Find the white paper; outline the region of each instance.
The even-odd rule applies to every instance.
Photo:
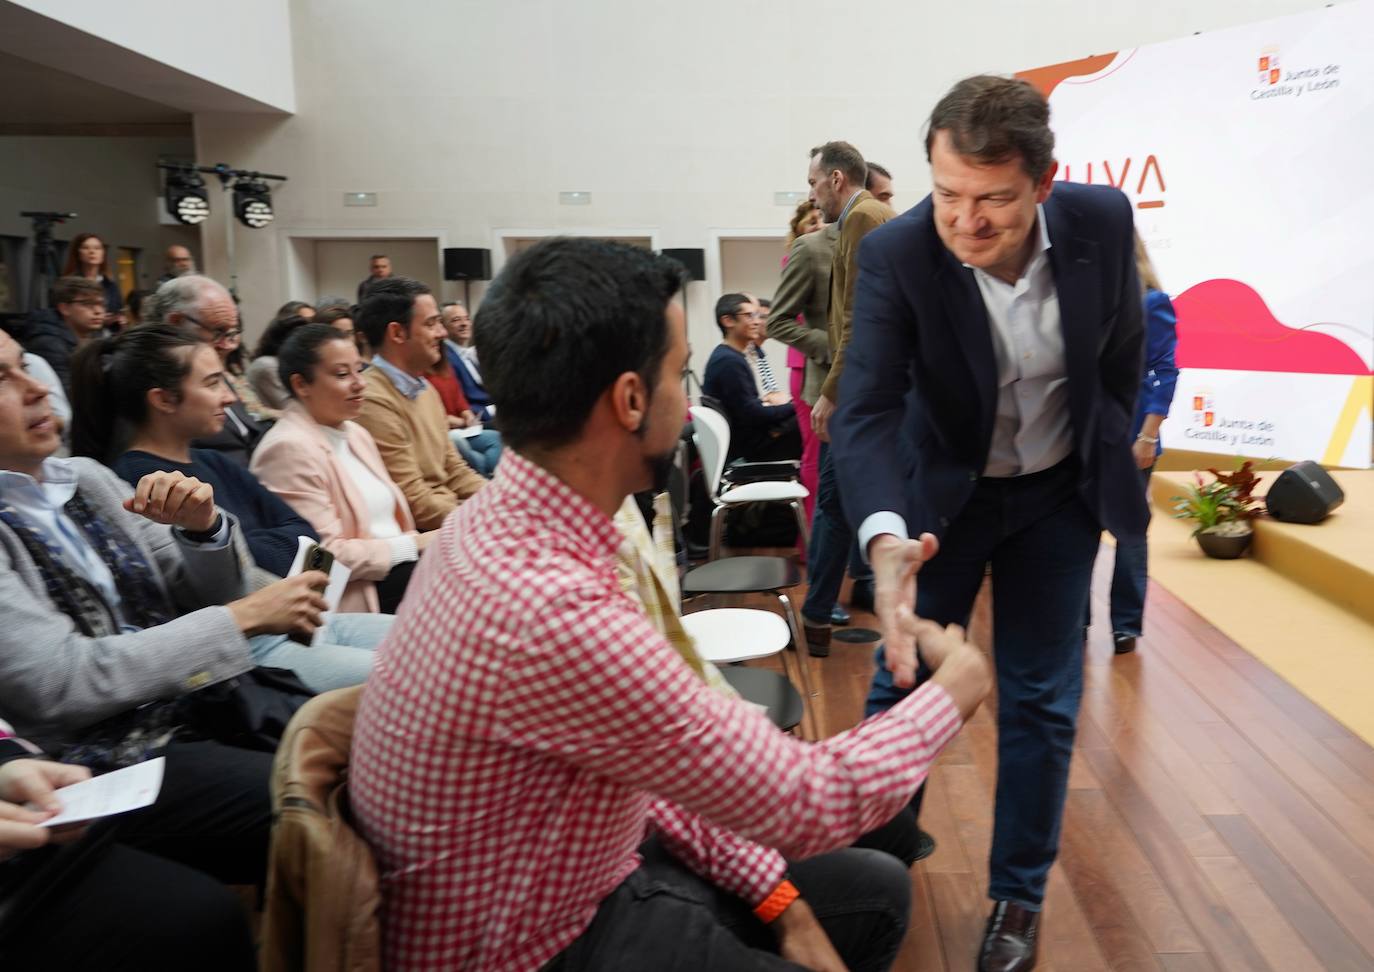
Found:
[[[43,828],[90,820],[127,812],[151,805],[159,794],[165,766],[165,757],[154,759],[65,787],[56,792],[63,808],[59,814],[39,824]]]
[[[465,439],[474,437],[484,431],[484,426],[480,423],[476,423],[465,427],[454,430],[458,433],[460,437]]]
[[[331,616],[337,609],[351,575],[351,569],[335,558],[330,569],[328,583],[323,595],[326,601],[328,611]],[[298,538],[298,550],[287,576],[292,577],[302,573],[306,551],[317,542],[302,536]],[[328,614],[324,624],[316,630],[311,642],[312,647],[319,644],[328,627]]]

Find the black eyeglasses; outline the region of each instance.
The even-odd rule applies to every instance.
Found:
[[[207,340],[213,344],[220,344],[237,338],[244,332],[241,327],[220,330],[211,328],[201,322],[192,315],[185,312],[180,312],[183,319],[191,323],[204,334],[208,336]]]

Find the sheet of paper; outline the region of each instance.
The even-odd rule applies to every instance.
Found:
[[[165,758],[161,757],[62,788],[56,793],[64,808],[59,814],[38,825],[48,827],[90,820],[134,810],[151,805],[159,794],[165,766]]]
[[[471,438],[476,436],[484,430],[482,423],[477,423],[472,425],[462,428],[456,430],[461,438]]]

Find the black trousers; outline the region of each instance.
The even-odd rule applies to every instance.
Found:
[[[50,969],[68,972],[172,972],[192,968],[205,972],[252,972],[257,962],[247,917],[237,896],[217,881],[185,866],[122,845],[108,844],[85,856],[56,886],[47,889],[40,904],[0,936],[0,967],[7,970]],[[27,885],[17,891],[22,895],[32,891]]]
[[[273,754],[237,748],[210,741],[174,742],[166,748],[166,764],[161,792],[154,806],[109,820],[100,826],[110,828],[111,839],[195,869],[229,884],[264,885],[271,821],[269,784]]]
[[[409,582],[418,561],[411,561],[396,565],[389,572],[386,577],[376,582],[376,587],[379,600],[379,614],[395,614],[403,598]]]
[[[578,940],[545,967],[545,972],[697,972],[708,969],[717,972],[801,972],[801,967],[778,956],[775,933],[755,917],[747,904],[692,873],[652,838],[640,848],[645,863],[603,900],[592,923]],[[909,915],[911,878],[906,865],[885,850],[849,848],[790,864],[789,875],[851,972],[882,972],[890,967],[904,936]]]

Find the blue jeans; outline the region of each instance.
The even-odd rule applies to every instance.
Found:
[[[838,597],[847,564],[855,544],[855,537],[843,510],[829,444],[821,443],[819,460],[818,494],[812,524],[807,567],[808,591],[802,606],[803,617],[817,625],[827,624]]]
[[[466,438],[461,435],[461,430],[450,430],[450,438],[460,455],[477,472],[487,478],[491,478],[499,461],[502,450],[502,441],[499,432],[484,429],[474,436]]]
[[[988,895],[1038,910],[1043,900],[1046,878],[1056,856],[1083,679],[1081,628],[1101,528],[1077,494],[1077,468],[1072,460],[1048,470],[1014,479],[981,479],[965,509],[953,520],[937,554],[917,575],[917,614],[935,622],[966,624],[989,562],[992,567],[994,644],[998,700],[998,773]],[[865,714],[885,711],[910,692],[895,686],[880,647]],[[916,680],[923,683],[931,674],[922,666]],[[920,793],[912,803],[919,810]]]
[[[1146,539],[1143,535],[1139,540],[1131,541],[1117,538],[1114,569],[1110,592],[1110,616],[1113,634],[1140,637],[1143,633],[1143,616],[1148,580],[1148,548]],[[1148,494],[1150,478],[1154,469],[1153,465],[1141,471],[1141,485]],[[1084,628],[1091,625],[1091,598],[1084,614]]]
[[[253,660],[260,665],[291,669],[311,691],[322,692],[359,684],[366,680],[373,663],[374,651],[389,631],[395,619],[394,615],[359,613],[328,614],[325,633],[320,643],[314,646],[300,644],[282,635],[260,635],[249,639]]]

